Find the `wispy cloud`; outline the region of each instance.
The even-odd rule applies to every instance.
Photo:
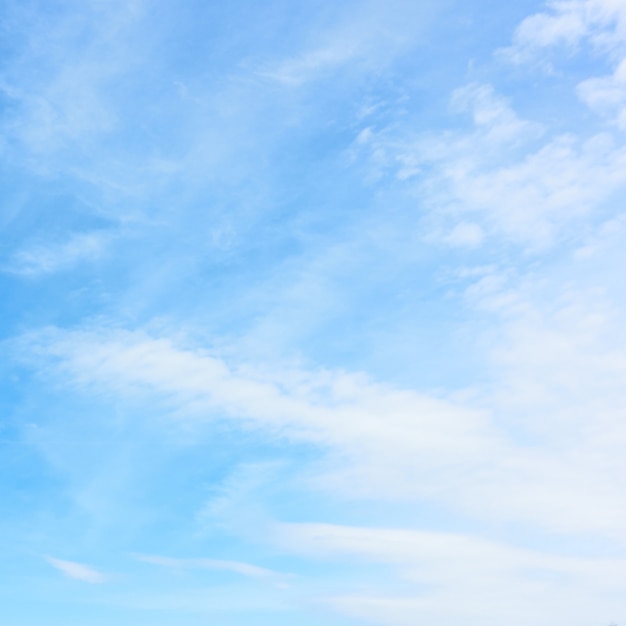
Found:
[[[99,234],[90,233],[86,234],[78,234],[66,241],[59,243],[35,244],[24,248],[15,253],[4,268],[7,272],[27,277],[37,277],[71,269],[80,264],[96,261],[102,257],[110,241],[109,237]]]
[[[445,132],[405,139],[384,132],[379,136],[372,134],[358,142],[359,150],[369,150],[378,167],[382,164],[399,180],[414,180],[423,208],[428,211],[437,237],[451,244],[481,245],[490,235],[532,249],[550,248],[584,220],[603,208],[605,202],[626,185],[626,148],[602,132],[587,138],[566,134],[543,138],[544,130],[540,124],[522,120],[489,85],[471,85],[455,91],[452,100],[454,110],[471,112],[475,130],[468,132]],[[405,173],[408,166],[412,169],[410,176]]]
[[[604,616],[619,611],[621,604],[617,596],[607,606],[602,599],[609,589],[619,595],[619,581],[626,571],[626,561],[622,559],[571,558],[534,550],[513,548],[505,544],[467,535],[399,529],[353,527],[322,524],[290,524],[277,527],[276,539],[293,552],[321,559],[336,561],[350,557],[364,569],[373,563],[387,564],[411,591],[387,596],[360,591],[350,595],[337,595],[327,588],[325,600],[351,616],[381,624],[407,625],[415,623],[415,614],[432,621],[458,619],[473,625],[486,624],[495,626],[505,620],[516,626],[522,626],[530,622],[548,624],[550,620],[566,618],[596,620],[598,603],[603,605]]]
[[[34,5],[9,13],[19,36],[25,38],[20,55],[3,71],[1,87],[4,94],[13,104],[13,112],[6,122],[5,130],[20,146],[28,151],[27,158],[36,169],[47,172],[52,162],[40,157],[65,152],[68,147],[87,144],[111,131],[117,123],[117,115],[105,93],[107,85],[131,68],[133,55],[127,54],[126,40],[123,36],[141,14],[141,3],[134,1],[125,3],[115,2],[106,6],[96,2],[85,3],[80,13],[61,11],[55,15],[38,13]],[[81,39],[89,32],[89,44]],[[44,66],[47,71],[37,71]],[[75,55],[77,46],[81,52]]]
[[[407,49],[413,46],[431,19],[432,8],[427,5],[419,6],[400,0],[394,0],[388,3],[372,2],[361,3],[357,16],[352,10],[344,11],[339,7],[333,23],[317,32],[312,40],[306,41],[302,49],[291,56],[261,67],[257,71],[260,76],[288,86],[298,86],[322,78],[328,78],[348,65],[352,72],[358,68],[365,72],[382,68]]]
[[[584,308],[573,313],[573,327],[551,336],[540,326],[547,311],[532,311],[534,292],[506,294],[506,286],[474,294],[479,299],[496,304],[512,334],[492,355],[501,371],[494,383],[494,390],[483,389],[480,409],[459,402],[380,385],[361,376],[335,372],[281,372],[278,379],[270,372],[239,371],[217,357],[179,348],[169,340],[116,331],[105,334],[50,332],[22,340],[20,352],[56,361],[59,375],[67,382],[85,387],[167,398],[177,416],[195,419],[226,415],[243,425],[256,425],[291,440],[315,443],[328,451],[330,465],[318,471],[317,485],[350,497],[442,501],[468,513],[489,519],[522,520],[558,532],[602,532],[622,538],[626,512],[619,457],[614,456],[615,439],[588,439],[589,428],[595,421],[595,384],[601,384],[605,363],[616,377],[609,424],[618,434],[623,381],[626,371],[607,351],[594,357],[600,369],[584,384],[574,364],[602,346],[595,341],[581,345],[574,362],[571,349],[550,354],[549,347],[567,339],[588,317]],[[550,445],[529,447],[516,443],[503,434],[517,419],[514,399],[524,394],[527,410],[526,429],[541,428],[548,441],[561,439],[558,428],[564,413],[571,409],[566,396],[544,397],[539,392],[556,388],[548,378],[538,387],[538,358],[562,380],[566,372],[572,372],[571,383],[585,393],[577,425],[569,418],[570,440],[556,453]],[[513,354],[526,346],[535,346],[531,359],[503,360],[501,354]],[[522,389],[533,383],[539,393],[530,395]],[[536,341],[527,342],[528,333],[536,333]],[[605,455],[611,462],[597,462]],[[549,406],[550,420],[544,415]]]
[[[578,84],[578,93],[580,97],[591,109],[615,122],[620,129],[626,129],[626,60],[622,60],[612,75],[587,79]]]
[[[247,577],[263,579],[276,579],[284,577],[285,575],[275,571],[247,563],[237,561],[213,559],[201,558],[188,558],[184,559],[167,557],[155,555],[135,554],[134,557],[139,561],[175,570],[182,570],[205,569],[221,571],[229,571]]]
[[[69,578],[88,583],[95,584],[106,582],[107,578],[104,574],[86,565],[79,563],[46,556],[46,561],[53,567]]]
[[[504,56],[517,63],[538,59],[539,53],[546,49],[560,45],[574,48],[583,41],[589,41],[596,50],[612,55],[624,51],[624,41],[623,36],[626,29],[626,10],[621,0],[570,0],[563,2],[553,1],[547,3],[547,10],[533,14],[522,21],[516,30],[512,47],[502,50]]]

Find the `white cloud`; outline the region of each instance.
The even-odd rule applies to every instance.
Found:
[[[578,93],[581,99],[593,110],[614,120],[620,129],[626,129],[626,58],[618,66],[613,74],[609,76],[592,78],[581,82],[578,86]]]
[[[263,428],[278,437],[315,443],[328,451],[326,462],[316,470],[315,486],[353,498],[420,500],[443,503],[482,519],[515,521],[561,533],[593,532],[623,541],[626,524],[626,462],[617,450],[626,436],[622,423],[626,373],[616,345],[607,351],[595,336],[580,334],[590,316],[585,309],[573,310],[571,324],[547,334],[542,325],[551,315],[537,290],[506,295],[507,284],[474,295],[501,317],[492,353],[494,367],[492,386],[477,390],[482,410],[455,401],[377,384],[364,377],[338,372],[264,371],[232,366],[206,352],[181,349],[169,340],[152,338],[144,334],[117,331],[75,332],[50,331],[21,340],[20,353],[38,355],[40,367],[53,367],[62,383],[125,394],[147,393],[168,403],[180,419],[214,419],[216,415],[239,421],[243,427]],[[505,434],[512,428],[533,433],[536,445],[520,444]],[[611,395],[601,395],[607,373],[611,376]],[[574,338],[574,349],[558,350]]]
[[[515,62],[523,62],[531,60],[542,60],[539,53],[547,48],[560,45],[573,48],[583,41],[589,41],[595,49],[611,55],[624,49],[626,45],[626,7],[623,0],[567,0],[547,2],[547,11],[534,14],[523,20],[516,30],[512,46],[502,51],[504,56]]]
[[[351,4],[337,5],[338,12],[331,25],[312,30],[316,34],[302,45],[302,49],[291,56],[273,63],[268,63],[256,70],[259,75],[288,86],[298,86],[329,75],[349,65],[352,73],[361,71],[378,70],[419,41],[422,33],[429,21],[429,14],[433,9],[426,4],[419,5],[403,0],[395,0],[382,3],[376,0],[359,3],[358,7]]]
[[[458,112],[470,112],[475,126],[484,133],[483,138],[486,143],[498,145],[503,143],[510,147],[534,137],[540,134],[542,129],[537,125],[525,120],[520,119],[507,100],[496,92],[491,85],[473,83],[457,89],[452,93],[451,104],[452,111]]]
[[[404,583],[397,587],[404,590],[391,596],[371,591],[370,584],[355,584],[353,592],[339,595],[330,588],[325,589],[327,602],[346,613],[372,623],[409,626],[418,623],[456,624],[460,622],[474,626],[494,626],[506,623],[515,626],[526,626],[530,623],[542,626],[562,621],[575,626],[609,620],[622,611],[621,582],[626,572],[626,560],[566,557],[534,550],[516,548],[470,535],[400,529],[351,527],[325,524],[281,524],[276,528],[275,541],[287,550],[311,558],[344,562],[349,559],[363,569],[370,564],[387,564]]]
[[[284,577],[284,574],[268,569],[247,563],[237,561],[200,558],[190,558],[182,559],[172,558],[155,555],[134,554],[136,559],[143,562],[176,570],[199,569],[206,569],[228,571],[239,574],[243,576],[262,579],[273,579]]]
[[[304,52],[293,58],[284,60],[274,65],[268,66],[259,71],[259,75],[286,85],[298,86],[325,72],[332,71],[357,58],[362,54],[362,42],[358,39],[352,41],[348,38],[338,38],[337,41],[332,42],[323,47]]]
[[[484,235],[483,230],[476,224],[465,222],[459,222],[445,239],[446,242],[451,245],[457,247],[465,247],[474,248],[479,246],[483,243]]]
[[[93,262],[102,256],[109,242],[109,238],[100,234],[88,233],[75,235],[65,242],[59,243],[37,244],[19,250],[9,261],[5,268],[7,272],[27,277],[36,277],[70,269],[83,262]]]
[[[535,251],[550,247],[568,237],[586,220],[591,219],[626,183],[626,146],[617,144],[608,133],[582,138],[572,134],[563,134],[542,140],[543,127],[520,118],[506,101],[495,93],[491,86],[471,85],[455,91],[452,99],[453,109],[459,112],[468,111],[472,116],[474,127],[466,131],[446,131],[410,138],[411,133],[403,129],[403,138],[383,132],[378,136],[372,132],[359,138],[358,149],[367,151],[375,168],[392,172],[397,179],[414,179],[421,208],[426,211],[434,233],[441,241],[455,245],[462,243],[478,245],[482,238],[494,237]]]
[[[365,377],[337,372],[282,372],[278,374],[247,368],[231,368],[222,360],[201,351],[179,349],[172,341],[129,332],[73,333],[52,330],[28,339],[28,349],[46,357],[58,358],[62,371],[77,383],[87,385],[104,385],[116,390],[130,392],[144,389],[170,397],[180,414],[210,414],[216,411],[224,411],[234,418],[282,429],[286,427],[292,436],[301,436],[332,445],[334,441],[350,441],[365,430],[366,436],[398,437],[401,444],[403,428],[411,423],[419,430],[423,447],[436,442],[456,452],[482,446],[481,437],[474,432],[484,426],[483,416],[477,412],[457,407],[445,401],[406,391],[398,391],[374,384]],[[458,441],[449,441],[450,428],[462,438]],[[400,410],[390,420],[388,415],[391,406]]]
[[[24,38],[21,49],[27,52],[13,62],[0,78],[2,91],[14,104],[19,113],[5,127],[5,132],[26,148],[28,161],[36,169],[52,168],[52,160],[41,160],[47,154],[57,154],[72,145],[80,145],[83,159],[86,145],[94,138],[110,132],[117,124],[116,113],[106,92],[111,81],[131,69],[139,51],[136,45],[132,48],[124,35],[141,14],[141,2],[134,0],[130,2],[88,2],[83,4],[80,11],[59,12],[49,24],[50,14],[46,19],[36,13],[36,9],[28,8],[15,22],[19,36]]]
[[[100,572],[90,567],[83,564],[51,557],[46,557],[46,561],[52,566],[61,572],[66,576],[73,579],[93,584],[102,583],[106,581],[106,576]]]

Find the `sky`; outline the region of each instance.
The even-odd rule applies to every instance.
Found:
[[[0,622],[14,626],[296,626],[594,626],[626,626],[626,6],[625,0],[359,0],[231,0],[3,0],[0,4],[0,294]]]

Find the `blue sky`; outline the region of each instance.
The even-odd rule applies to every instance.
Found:
[[[17,625],[336,626],[494,626],[626,624],[626,289],[622,271],[626,264],[626,4],[621,0],[497,3],[474,0],[254,2],[143,0],[7,0],[2,3],[1,103],[0,392],[0,601],[4,623]]]

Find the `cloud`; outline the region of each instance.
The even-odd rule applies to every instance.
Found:
[[[375,0],[354,5],[350,2],[335,16],[333,23],[313,30],[314,36],[304,43],[301,50],[280,60],[262,65],[257,70],[258,75],[287,86],[299,86],[331,75],[348,66],[352,75],[364,69],[378,71],[420,41],[425,27],[429,22],[433,8],[424,3],[420,6],[401,0],[382,3]]]
[[[599,619],[607,620],[621,611],[620,582],[626,573],[626,559],[566,557],[535,550],[517,548],[471,535],[406,529],[343,526],[327,524],[282,524],[275,529],[275,541],[289,551],[308,557],[335,563],[349,560],[364,570],[373,565],[387,565],[403,583],[404,592],[387,596],[358,589],[359,583],[353,584],[354,592],[338,594],[328,587],[322,590],[328,603],[351,616],[378,624],[407,625],[424,622],[446,624],[461,620],[464,624],[494,626],[505,622],[516,626],[553,624],[555,619],[565,619],[569,625],[583,625]],[[599,605],[604,613],[598,615]]]
[[[214,419],[218,416],[238,421],[245,428],[262,428],[282,439],[310,442],[353,459],[350,467],[357,463],[354,479],[345,474],[343,489],[350,491],[395,494],[415,491],[433,494],[434,486],[415,481],[418,475],[432,467],[468,463],[490,455],[489,450],[500,445],[496,435],[490,429],[482,412],[458,406],[451,402],[417,393],[378,385],[365,377],[338,372],[281,371],[275,372],[232,366],[206,352],[180,349],[170,340],[152,338],[141,333],[116,332],[100,334],[51,332],[28,338],[20,347],[22,354],[35,353],[44,359],[42,366],[51,359],[57,362],[58,371],[67,383],[89,389],[95,388],[123,394],[147,393],[164,399],[177,417],[188,419]]]
[[[460,113],[469,112],[476,128],[483,131],[485,143],[498,145],[503,144],[509,146],[524,142],[540,134],[542,129],[537,125],[525,120],[522,120],[512,108],[510,102],[495,91],[492,85],[473,83],[456,89],[453,93],[451,100],[451,108],[453,112]]]
[[[182,559],[172,558],[154,555],[135,554],[135,558],[140,561],[151,564],[175,570],[202,569],[206,569],[231,572],[252,578],[265,579],[274,579],[284,577],[285,575],[275,571],[247,563],[236,561],[199,558],[192,558]]]
[[[601,133],[586,138],[571,134],[543,137],[546,133],[542,126],[519,118],[508,102],[497,94],[491,86],[473,84],[454,91],[452,99],[453,111],[472,115],[473,128],[466,131],[448,131],[417,135],[403,127],[401,136],[383,131],[377,135],[372,132],[358,140],[357,148],[369,155],[375,167],[384,168],[401,181],[412,181],[419,200],[419,209],[426,212],[433,237],[447,244],[477,246],[491,238],[513,244],[532,251],[550,248],[567,238],[587,220],[591,220],[626,184],[626,147],[617,143],[610,135]]]
[[[117,116],[107,92],[112,82],[129,71],[138,52],[136,44],[131,53],[125,34],[141,14],[141,3],[133,0],[132,2],[115,2],[105,5],[99,2],[85,2],[79,11],[60,11],[54,15],[38,11],[35,4],[13,15],[13,26],[19,36],[21,54],[15,56],[2,74],[1,89],[18,113],[9,117],[4,130],[9,136],[26,150],[26,159],[33,168],[45,171],[49,167],[56,169],[50,160],[41,159],[47,155],[63,153],[69,147],[82,147],[81,156],[85,160],[84,147],[95,139],[107,134],[116,126]]]
[[[480,226],[472,223],[464,222],[460,222],[454,227],[452,231],[445,239],[446,242],[452,246],[459,247],[465,247],[472,248],[479,247],[482,243],[484,239],[484,233]]]
[[[622,0],[567,0],[547,2],[547,11],[537,13],[525,18],[516,29],[512,46],[501,51],[502,55],[515,63],[519,63],[541,59],[539,55],[543,50],[556,46],[563,46],[572,49],[583,41],[588,41],[595,49],[610,55],[618,53],[624,49],[626,29],[626,9]]]
[[[258,72],[260,76],[291,86],[297,86],[309,81],[323,73],[335,70],[362,55],[362,41],[352,41],[348,38],[340,37],[336,41],[330,43],[323,47],[305,52],[293,58],[284,60],[276,64],[268,66]]]
[[[66,241],[61,243],[37,244],[26,247],[14,254],[5,267],[5,271],[25,277],[37,277],[71,269],[80,263],[97,261],[103,255],[109,243],[109,238],[100,234],[88,233],[75,235]]]
[[[50,557],[46,557],[46,561],[52,566],[69,578],[93,584],[104,583],[107,578],[104,574],[90,567],[80,563]]]
[[[587,79],[578,85],[578,92],[580,99],[593,110],[615,122],[620,129],[626,129],[626,59],[621,61],[612,75]]]
[[[260,429],[280,440],[312,443],[327,453],[324,461],[317,465],[310,486],[354,498],[442,503],[479,519],[523,522],[549,531],[570,533],[589,532],[623,540],[626,522],[625,465],[616,448],[626,435],[621,420],[626,373],[615,346],[603,346],[600,340],[609,327],[600,321],[595,335],[580,334],[589,317],[583,291],[577,301],[582,306],[569,312],[571,321],[561,329],[544,327],[554,313],[538,286],[513,290],[505,283],[473,292],[472,298],[499,317],[499,333],[491,350],[495,375],[490,385],[477,390],[479,402],[464,402],[385,386],[360,375],[329,371],[284,370],[277,372],[232,365],[201,350],[179,348],[171,340],[123,331],[75,332],[49,331],[24,338],[15,346],[62,382],[76,389],[161,399],[177,419],[233,419],[243,428]],[[520,428],[519,420],[537,442],[535,446],[519,443],[505,433]],[[610,395],[602,394],[607,373],[611,379]],[[564,440],[562,428],[566,424],[568,435]],[[598,411],[607,418],[598,421]]]
[[[23,339],[22,348],[45,359],[54,358],[63,372],[78,385],[98,385],[122,393],[136,393],[145,390],[172,399],[177,413],[189,416],[224,412],[232,418],[284,431],[287,436],[300,436],[332,445],[333,440],[350,442],[357,433],[365,431],[367,436],[402,437],[403,426],[412,423],[420,432],[425,450],[431,442],[450,447],[450,452],[458,452],[465,447],[471,450],[482,445],[480,436],[473,432],[485,426],[481,413],[454,406],[448,402],[413,392],[395,390],[373,383],[363,376],[336,372],[291,371],[274,373],[252,368],[230,366],[222,359],[203,351],[179,349],[173,341],[163,338],[154,338],[140,332],[111,331],[66,333],[55,329]],[[395,422],[386,417],[390,406],[400,409]],[[457,441],[449,441],[450,426],[461,438]],[[357,411],[356,420],[347,418]]]

